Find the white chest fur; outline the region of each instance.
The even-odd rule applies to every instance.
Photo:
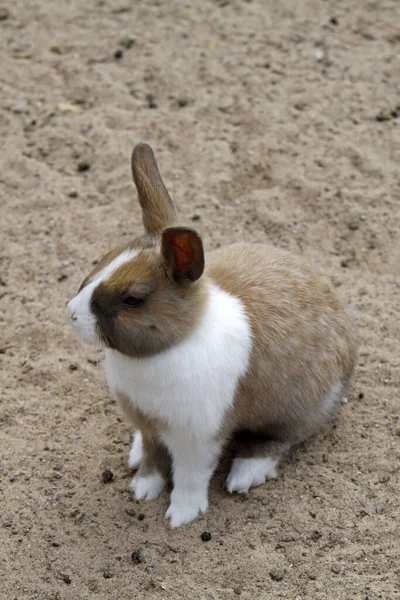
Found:
[[[132,359],[110,349],[106,350],[106,373],[108,385],[113,394],[120,392],[127,396],[133,405],[150,417],[161,419],[168,424],[171,430],[190,430],[190,434],[195,436],[214,435],[220,428],[224,415],[231,408],[239,379],[247,370],[251,349],[251,330],[241,301],[213,285],[210,291],[209,301],[205,316],[199,326],[191,336],[179,345],[151,358],[139,359]]]

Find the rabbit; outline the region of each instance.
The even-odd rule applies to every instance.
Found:
[[[239,445],[225,484],[229,492],[246,493],[249,489],[277,476],[280,462],[290,449],[315,434],[326,421],[347,391],[357,358],[357,329],[355,323],[329,283],[289,252],[263,244],[239,243],[208,253],[206,262],[201,236],[194,229],[179,225],[176,210],[163,182],[151,147],[143,141],[133,148],[132,173],[143,215],[144,235],[106,254],[83,282],[78,293],[68,304],[69,319],[75,332],[86,342],[104,347],[106,377],[110,391],[132,423],[134,431],[128,465],[138,470],[130,485],[137,499],[153,500],[159,496],[172,474],[173,485],[166,517],[174,528],[188,523],[207,510],[209,483],[222,452],[230,440],[239,433]]]

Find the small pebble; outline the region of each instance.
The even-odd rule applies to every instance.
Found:
[[[336,17],[332,17],[331,19],[330,17],[330,22],[331,24],[336,26],[337,24],[338,26],[338,21]]]
[[[68,197],[73,198],[78,198],[78,192],[76,190],[72,190],[72,191],[68,193]]]
[[[193,216],[192,214],[191,220],[194,221],[199,221],[201,218],[202,217],[198,214],[194,214]]]
[[[102,474],[102,481],[104,484],[112,482],[114,478],[114,474],[113,473],[110,469],[105,469]]]
[[[127,515],[134,517],[132,516],[136,516],[136,510],[132,508],[127,508],[125,511]]]
[[[6,20],[10,17],[10,13],[8,9],[4,7],[0,7],[0,21],[2,21]]]
[[[380,505],[379,504],[376,508],[376,513],[379,514],[383,514],[384,512],[384,507]]]
[[[342,399],[342,404],[347,404],[348,402],[348,398],[344,397]]]
[[[311,460],[307,460],[307,464],[310,466],[314,466],[315,465],[315,461]]]
[[[320,48],[317,48],[315,51],[314,55],[316,60],[319,62],[320,62],[324,59],[325,55],[324,51]]]
[[[139,564],[144,562],[144,558],[142,554],[141,550],[136,550],[138,551],[133,551],[131,555],[131,559],[134,564]]]
[[[103,573],[103,577],[106,579],[110,579],[114,577],[115,575],[115,573],[113,571],[109,570],[105,570]]]
[[[60,545],[61,544],[55,541],[53,541],[52,544],[53,547],[59,547]]]
[[[26,112],[26,107],[25,105],[21,103],[16,105],[11,108],[11,111],[16,114],[22,114]]]
[[[122,38],[121,37],[120,43],[124,48],[129,49],[136,43],[136,37],[133,35],[127,35]]]
[[[72,581],[70,576],[66,574],[63,574],[62,577],[63,581],[67,584],[71,584],[71,580]]]
[[[67,267],[69,266],[69,261],[67,260],[63,260],[62,263],[62,267],[66,268]]]
[[[123,51],[121,50],[117,50],[114,54],[114,58],[117,60],[119,60],[123,58]]]
[[[284,576],[283,572],[282,572],[278,570],[273,570],[269,572],[270,578],[275,581],[280,581],[282,580]]]
[[[233,590],[236,595],[240,596],[241,594],[241,589],[239,587],[235,587],[237,588],[233,588],[235,589]]]
[[[322,456],[322,460],[324,463],[328,463],[329,457],[330,456],[326,453],[325,452]]]
[[[341,568],[339,564],[333,564],[331,567],[331,571],[336,574],[339,574],[341,570]]]
[[[77,371],[78,369],[78,365],[75,363],[71,363],[69,366],[69,370],[72,372],[73,371]]]
[[[362,392],[360,392],[358,396],[359,399],[363,399],[364,397],[364,393]]]
[[[207,542],[211,540],[212,539],[212,535],[210,531],[205,531],[200,535],[201,539],[203,542]]]
[[[80,163],[79,161],[77,168],[78,172],[84,172],[89,170],[91,165],[86,161],[81,161]]]
[[[138,516],[138,520],[141,521],[143,521],[145,519],[145,515],[144,513],[140,513]]]

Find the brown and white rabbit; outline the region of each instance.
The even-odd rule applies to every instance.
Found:
[[[161,178],[150,146],[141,142],[132,151],[132,172],[143,214],[144,235],[106,254],[84,281],[78,293],[68,304],[68,312],[73,329],[86,341],[104,346],[106,374],[109,388],[133,423],[135,433],[129,459],[130,467],[140,467],[131,485],[137,499],[155,499],[162,492],[171,469],[173,488],[166,516],[174,527],[188,523],[207,509],[209,482],[224,447],[236,432],[247,432],[247,441],[234,459],[227,481],[228,492],[244,492],[277,475],[277,467],[283,455],[293,446],[315,433],[326,420],[345,392],[354,368],[357,352],[357,338],[355,326],[329,283],[288,252],[264,245],[238,244],[208,253],[206,264],[201,236],[191,228],[178,227],[176,211]]]

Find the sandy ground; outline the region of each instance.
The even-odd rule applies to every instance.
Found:
[[[400,599],[400,432],[399,409],[400,337],[400,5],[398,0],[360,1],[285,0],[257,1],[33,0],[16,0],[0,6],[1,264],[1,371],[0,598],[5,600],[166,599],[204,600],[247,599]],[[331,278],[339,292],[350,299],[359,316],[361,347],[353,394],[321,436],[292,454],[278,479],[252,491],[247,497],[231,496],[224,491],[225,464],[212,481],[209,513],[189,526],[172,532],[164,521],[167,493],[151,504],[131,500],[127,465],[129,427],[107,393],[99,353],[78,343],[67,322],[65,306],[96,259],[108,248],[141,232],[141,219],[130,174],[130,149],[142,138],[153,144],[165,180],[185,222],[195,223],[209,249],[236,240],[266,241],[298,252]],[[105,485],[102,472],[110,468],[115,478]],[[207,529],[213,536],[207,543],[199,537]],[[132,552],[140,552],[140,562],[132,560]]]

